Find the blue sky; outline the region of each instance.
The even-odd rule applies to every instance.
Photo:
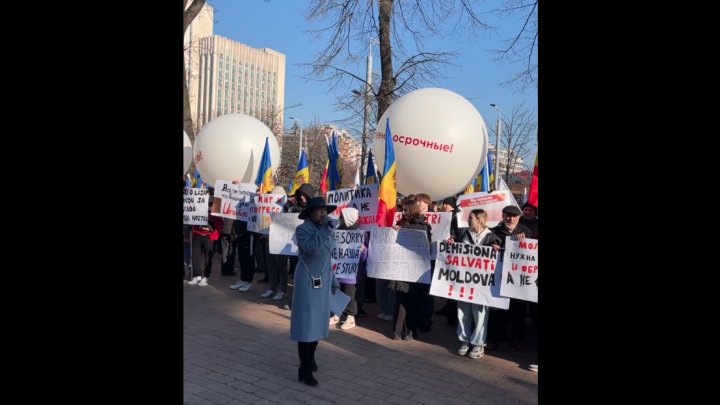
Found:
[[[335,94],[328,93],[324,83],[304,79],[310,69],[299,64],[310,62],[324,44],[324,40],[314,40],[311,35],[303,32],[312,28],[318,28],[320,23],[309,24],[305,18],[308,0],[209,0],[214,9],[214,34],[224,36],[256,48],[270,47],[286,55],[285,106],[302,103],[302,106],[290,109],[285,114],[286,127],[292,125],[291,115],[308,123],[316,117],[325,122],[336,121],[345,115],[335,110]],[[474,39],[458,38],[436,38],[427,43],[434,49],[457,50],[460,55],[453,61],[457,66],[441,67],[441,73],[448,78],[438,80],[437,86],[450,90],[470,99],[490,127],[494,128],[498,112],[488,104],[496,103],[506,115],[512,108],[524,102],[524,107],[531,109],[537,114],[537,86],[520,93],[511,88],[500,86],[501,82],[511,78],[521,67],[517,65],[495,61],[489,50],[502,47],[502,41],[512,37],[520,28],[523,22],[518,16],[515,20],[503,19],[484,13],[479,17],[496,27],[495,31],[483,34]],[[499,0],[493,0],[480,5],[477,10],[487,11],[502,4]],[[373,46],[373,67],[375,72],[379,72],[379,57],[377,46]],[[354,73],[364,78],[365,59],[359,61]],[[526,165],[532,167],[536,150],[534,142],[532,152],[526,160]],[[494,137],[489,140],[494,143]]]

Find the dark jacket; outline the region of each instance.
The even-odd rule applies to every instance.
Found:
[[[530,229],[531,230],[531,234],[526,234],[526,237],[531,237],[529,238],[537,239],[538,231],[538,218],[536,217],[532,219],[528,220],[523,217],[521,217],[519,223],[520,224],[524,225]]]
[[[505,242],[506,236],[511,236],[516,235],[520,233],[524,233],[526,237],[531,237],[532,231],[526,226],[520,223],[518,223],[512,233],[509,231],[505,223],[501,221],[496,227],[491,228],[491,231],[500,238],[500,243],[501,249],[504,249]]]

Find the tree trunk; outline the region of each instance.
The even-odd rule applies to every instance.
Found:
[[[195,139],[195,134],[191,111],[188,88],[188,74],[184,61],[183,63],[183,128],[190,138],[193,143]],[[190,7],[184,9],[183,36],[192,22],[200,12],[205,4],[207,0],[192,0]],[[187,7],[188,0],[183,0],[183,6]],[[192,42],[188,45],[192,47]]]
[[[392,97],[395,87],[395,81],[393,76],[392,55],[390,33],[390,27],[393,5],[393,0],[379,0],[379,29],[380,31],[379,44],[381,64],[381,84],[377,95],[378,109],[378,117],[381,117],[393,101]],[[385,123],[378,123],[376,131],[384,131]]]

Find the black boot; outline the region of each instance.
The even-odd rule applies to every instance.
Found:
[[[298,351],[300,359],[300,366],[298,372],[298,381],[303,382],[310,386],[317,386],[318,382],[312,374],[312,370],[316,367],[314,360],[313,351],[315,342],[298,342]]]
[[[311,371],[307,370],[304,370],[303,366],[301,364],[301,366],[298,370],[298,381],[303,382],[307,385],[312,386],[317,386],[318,382],[314,377]]]
[[[317,363],[313,360],[311,364],[311,371],[314,372],[318,372],[318,368]]]

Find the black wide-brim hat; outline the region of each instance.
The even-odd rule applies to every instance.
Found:
[[[309,214],[312,209],[320,207],[325,207],[328,213],[332,212],[336,209],[337,205],[330,205],[326,204],[326,201],[324,197],[318,196],[320,197],[314,197],[309,200],[306,206],[297,218],[302,219],[307,219]]]

